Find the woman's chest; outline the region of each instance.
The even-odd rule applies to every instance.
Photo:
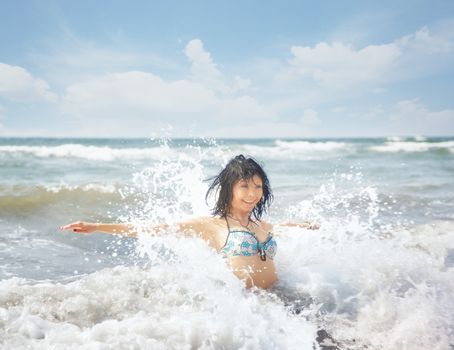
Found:
[[[212,248],[221,253],[225,247],[229,245],[235,244],[235,245],[243,243],[251,248],[258,247],[270,240],[271,233],[267,231],[262,225],[255,225],[255,227],[246,230],[245,228],[234,225],[227,225],[225,221],[221,220],[213,220],[204,233],[205,239]]]

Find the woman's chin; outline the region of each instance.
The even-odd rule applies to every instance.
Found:
[[[253,211],[254,207],[250,207],[252,208],[248,208],[244,210],[244,213],[248,213],[246,214],[251,215]]]

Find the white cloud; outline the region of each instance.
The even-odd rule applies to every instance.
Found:
[[[186,46],[184,51],[191,64],[191,81],[197,82],[218,93],[227,94],[231,94],[245,89],[249,87],[252,81],[243,78],[238,75],[234,77],[234,80],[230,87],[226,82],[225,78],[212,58],[210,53],[205,50],[203,43],[200,39],[192,39]]]
[[[100,117],[109,117],[117,111],[123,114],[133,114],[134,112],[175,114],[184,113],[198,113],[212,104],[215,97],[213,93],[202,85],[185,80],[166,82],[159,77],[150,73],[139,71],[130,71],[123,73],[114,73],[93,77],[82,82],[71,85],[67,88],[63,102],[65,112],[82,116],[87,113],[95,113]]]
[[[345,111],[346,110],[345,106],[337,106],[333,108],[332,111],[334,113],[341,113]]]
[[[359,119],[364,120],[372,121],[375,119],[383,119],[383,117],[388,111],[381,105],[375,105],[370,108],[367,112],[361,115]]]
[[[190,74],[183,75],[189,65],[150,71],[149,66],[143,64],[144,56],[118,51],[98,50],[90,45],[79,45],[73,58],[69,50],[57,57],[60,63],[54,73],[63,76],[59,82],[65,87],[60,106],[80,136],[145,136],[174,125],[173,136],[183,136],[192,129],[190,136],[296,136],[317,136],[331,131],[322,127],[330,122],[350,133],[367,133],[367,128],[381,121],[383,129],[376,128],[372,131],[387,135],[392,128],[399,134],[406,130],[413,134],[425,134],[422,126],[433,134],[442,130],[452,130],[452,110],[433,112],[416,100],[402,102],[393,107],[382,107],[383,99],[399,90],[389,87],[393,82],[418,78],[430,69],[438,69],[436,64],[429,64],[434,58],[452,55],[454,37],[424,27],[417,32],[380,45],[367,45],[358,48],[340,41],[330,43],[321,42],[313,46],[293,46],[291,50],[292,58],[284,63],[276,59],[259,59],[249,66],[245,65],[239,70],[253,76],[251,80],[243,78],[239,75],[228,75],[221,65],[217,64],[200,39],[192,39],[183,49],[190,65]],[[13,68],[29,88],[15,88],[0,81],[0,95],[14,100],[56,100],[47,83],[34,77],[23,68],[5,65]],[[61,74],[61,66],[75,68],[74,75]],[[359,109],[366,110],[368,101],[375,107],[360,115],[355,115]],[[347,126],[355,118],[362,123]],[[358,102],[357,106],[348,105],[352,98]],[[341,132],[333,127],[331,137]],[[47,79],[57,86],[56,80]]]
[[[278,121],[270,121],[264,120],[259,123],[255,122],[247,121],[241,124],[227,125],[220,126],[214,129],[206,130],[206,134],[202,136],[217,137],[250,138],[283,137],[281,138],[292,137],[310,137],[317,136],[318,131],[315,131],[300,122]]]
[[[211,129],[230,124],[241,124],[249,120],[267,119],[274,118],[271,110],[264,107],[252,96],[237,93],[248,86],[251,82],[238,76],[234,77],[232,87],[226,84],[222,73],[212,59],[210,54],[203,48],[203,44],[198,38],[190,41],[186,47],[185,52],[191,64],[191,79],[169,80],[151,73],[142,71],[131,71],[93,76],[68,86],[62,100],[62,111],[76,120],[79,125],[89,125],[91,129],[84,132],[110,134],[114,133],[133,134],[138,132],[142,135],[156,132],[170,124],[175,127],[174,133],[181,133],[189,128],[202,129],[208,124]]]
[[[301,122],[306,125],[312,125],[319,124],[320,122],[320,121],[315,110],[311,109],[305,109],[303,112],[303,117],[301,118]]]
[[[294,56],[290,61],[290,65],[294,68],[293,72],[303,77],[309,77],[319,85],[341,89],[364,82],[376,81],[380,81],[385,71],[396,62],[401,53],[399,48],[396,44],[378,45],[371,45],[357,51],[342,43],[337,42],[332,44],[322,43],[316,45],[314,48],[297,46],[292,47],[291,51]]]
[[[75,117],[83,124],[87,123],[93,128],[99,129],[106,134],[110,132],[117,132],[131,134],[137,131],[144,133],[156,132],[168,123],[174,124],[177,133],[194,125],[200,128],[209,123],[213,128],[215,124],[238,123],[244,120],[262,118],[270,118],[271,114],[252,97],[246,95],[234,97],[219,97],[216,93],[200,83],[187,80],[166,81],[157,76],[150,73],[137,71],[109,74],[93,77],[82,82],[69,86],[63,99],[63,112]],[[94,120],[99,122],[96,126]]]
[[[444,33],[435,34],[430,32],[428,28],[425,26],[413,34],[405,36],[395,42],[403,49],[408,51],[411,50],[421,53],[432,55],[438,53],[445,53],[452,52],[454,48],[454,43],[449,37],[445,37]]]
[[[389,119],[393,128],[400,130],[399,134],[404,135],[408,134],[415,135],[438,135],[442,134],[446,135],[450,135],[454,134],[454,109],[446,109],[438,111],[431,111],[422,103],[416,99],[414,100],[406,100],[398,102],[391,110]]]
[[[9,65],[4,63],[0,63],[0,96],[16,102],[28,102],[41,101],[54,102],[58,99],[55,93],[51,92],[47,82],[41,79],[35,78],[25,69],[21,67]]]
[[[24,127],[16,128],[12,128],[2,122],[7,121],[7,116],[6,111],[11,112],[11,110],[6,110],[8,109],[0,104],[0,137],[35,137],[38,135],[41,137],[55,137],[56,135],[51,131],[50,131],[44,127],[43,125],[41,129],[32,127],[28,124],[26,130]]]
[[[234,82],[232,88],[232,92],[235,92],[247,89],[251,84],[251,80],[247,79],[245,79],[237,75],[237,76],[234,77]]]
[[[334,92],[350,93],[354,95],[359,92],[370,91],[377,93],[386,91],[382,85],[402,80],[414,79],[427,74],[427,70],[433,71],[441,68],[436,64],[429,64],[435,62],[443,55],[451,55],[454,50],[454,41],[449,35],[440,31],[432,33],[426,26],[416,32],[398,39],[392,42],[379,45],[369,45],[359,49],[354,48],[342,42],[335,42],[331,43],[321,42],[312,47],[308,46],[291,46],[291,52],[293,56],[277,75],[277,80],[286,83],[294,83],[299,81],[305,89],[318,88],[320,93],[328,97]]]
[[[1,104],[0,107],[0,132],[2,131],[3,127],[2,120],[4,119],[4,115],[5,109]]]
[[[0,123],[0,136],[5,137],[37,137],[35,136],[44,137],[56,137],[55,132],[51,131],[44,127],[40,129],[36,128],[22,129],[24,128],[11,128],[4,126]],[[58,136],[75,136],[71,133],[66,134],[62,134]]]
[[[432,110],[423,103],[417,99],[412,100],[403,100],[388,106],[381,105],[376,105],[361,113],[357,112],[350,114],[351,118],[350,127],[354,121],[355,123],[353,130],[356,136],[369,136],[373,137],[380,136],[414,136],[418,135],[431,136],[438,136],[442,135],[446,136],[454,134],[454,109]]]
[[[192,75],[191,80],[198,82],[218,92],[227,93],[229,89],[224,82],[223,76],[211,58],[211,54],[204,49],[203,42],[199,39],[192,39],[186,46],[185,53],[191,64],[191,71]]]
[[[320,42],[312,46],[295,45],[291,47],[291,59],[277,66],[275,60],[267,64],[262,62],[260,69],[262,76],[268,72],[276,72],[268,83],[264,78],[259,86],[266,86],[266,104],[272,107],[280,117],[289,119],[304,115],[300,120],[313,131],[328,132],[318,126],[323,125],[324,118],[309,111],[322,110],[333,110],[333,106],[342,105],[353,111],[364,108],[368,103],[376,107],[355,117],[353,112],[334,110],[337,119],[360,120],[358,125],[350,125],[349,132],[357,134],[369,132],[387,134],[394,128],[404,131],[404,121],[391,123],[388,118],[391,113],[398,115],[397,110],[378,106],[389,99],[391,93],[398,94],[402,88],[394,84],[421,80],[448,71],[452,71],[452,61],[454,57],[454,37],[453,33],[454,22],[432,28],[424,27],[413,33],[379,45],[367,45],[356,47],[340,41],[330,43]],[[418,123],[424,124],[427,131],[434,135],[441,125],[445,125],[438,133],[446,132],[446,123],[441,122],[442,116],[424,109],[418,108],[419,121],[415,124],[410,118],[405,121],[411,124],[408,128],[418,129],[418,134],[425,134],[424,129],[415,127]],[[437,119],[437,123],[422,122],[422,120]],[[376,125],[375,130],[368,130],[366,123],[370,125]],[[332,122],[333,116],[326,115]],[[422,115],[431,116],[424,119]],[[386,109],[387,115],[381,108]],[[450,113],[445,111],[442,115]]]
[[[42,42],[41,51],[32,51],[29,56],[36,66],[40,67],[42,71],[46,71],[47,78],[55,85],[64,86],[94,74],[101,74],[109,72],[122,72],[147,67],[147,69],[161,70],[180,73],[181,69],[180,65],[171,57],[161,55],[154,52],[148,42],[144,46],[140,45],[134,40],[120,36],[111,37],[111,40],[96,42],[81,38],[68,27],[63,25],[60,32],[50,40]]]

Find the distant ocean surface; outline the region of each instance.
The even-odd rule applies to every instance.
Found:
[[[454,138],[416,138],[331,139],[186,139],[90,139],[0,138],[0,349],[309,349],[321,346],[316,341],[317,329],[324,329],[334,338],[339,349],[454,349]],[[182,238],[171,233],[160,237],[123,238],[104,234],[80,235],[57,229],[62,225],[78,220],[112,222],[133,222],[142,225],[164,222],[171,223],[192,216],[209,215],[209,205],[205,201],[208,179],[217,174],[231,157],[241,153],[252,156],[262,164],[269,175],[275,199],[265,219],[275,224],[308,220],[321,223],[320,231],[289,228],[278,237],[278,252],[275,259],[279,276],[278,284],[271,291],[247,291],[227,268],[221,258],[197,239]]]

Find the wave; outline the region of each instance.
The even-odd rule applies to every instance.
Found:
[[[351,349],[400,349],[403,345],[416,350],[431,348],[447,349],[452,341],[452,326],[454,305],[452,297],[453,279],[452,261],[445,259],[448,249],[453,250],[452,223],[419,226],[412,230],[402,230],[389,237],[378,239],[365,235],[363,230],[351,226],[347,227],[328,222],[317,232],[293,228],[279,237],[280,252],[276,259],[279,276],[278,285],[271,291],[246,291],[239,280],[226,268],[223,260],[199,240],[166,235],[161,237],[139,237],[137,249],[151,262],[143,268],[120,266],[60,280],[35,281],[22,278],[11,278],[0,281],[0,303],[4,317],[0,321],[0,336],[8,349],[32,347],[38,349],[60,346],[69,349],[98,346],[127,348],[133,346],[140,348],[247,348],[312,349],[319,323],[329,331],[335,330],[336,339],[350,346],[340,347]],[[69,268],[75,262],[68,259]]]
[[[421,136],[408,137],[394,136],[389,136],[385,138],[387,139],[385,140],[394,142],[401,141],[426,141],[427,139],[427,137]]]
[[[271,296],[244,292],[240,283],[222,266],[223,262],[212,258],[210,262],[213,267],[207,266],[201,271],[191,271],[186,266],[158,265],[149,270],[121,267],[103,270],[66,283],[58,283],[51,281],[37,282],[16,278],[0,282],[0,302],[5,305],[0,336],[8,349],[30,348],[45,349],[54,347],[70,349],[106,347],[111,348],[181,349],[185,348],[204,349],[237,349],[241,348],[256,349],[270,348],[291,349],[299,348],[310,349],[315,341],[315,326],[304,319],[292,316],[285,307]],[[205,268],[215,271],[217,278],[208,278]]]
[[[86,184],[78,186],[66,185],[42,186],[34,186],[32,187],[20,185],[8,186],[0,185],[0,210],[3,212],[14,212],[29,213],[31,210],[44,207],[48,205],[57,204],[79,200],[89,203],[95,201],[106,201],[113,200],[117,201],[121,198],[115,185]]]
[[[413,138],[409,139],[397,138],[387,138],[383,140],[375,139],[353,140],[264,140],[232,141],[207,144],[194,144],[189,141],[185,143],[146,145],[144,142],[143,147],[116,147],[112,145],[88,145],[73,143],[58,145],[0,145],[0,158],[9,160],[28,156],[39,158],[70,158],[85,159],[91,161],[104,161],[109,162],[113,161],[148,160],[156,161],[171,160],[180,160],[185,157],[207,161],[214,159],[221,159],[241,153],[249,154],[260,158],[279,159],[283,157],[288,159],[303,158],[324,158],[339,154],[346,155],[366,152],[379,153],[411,153],[434,152],[449,154],[454,154],[454,141],[449,139],[442,141],[428,140],[424,138]]]
[[[353,146],[345,142],[327,141],[285,141],[277,140],[267,145],[262,145],[250,143],[216,144],[203,146],[187,144],[174,146],[162,145],[140,148],[136,147],[128,148],[118,148],[107,146],[100,146],[76,144],[66,144],[55,146],[8,145],[0,146],[0,155],[30,155],[41,158],[78,158],[92,160],[110,161],[126,159],[131,160],[146,159],[159,160],[173,158],[177,158],[183,154],[194,154],[198,156],[202,155],[206,157],[218,156],[222,153],[243,152],[248,152],[254,154],[264,154],[273,157],[290,155],[305,154],[320,152],[333,152],[351,149]]]
[[[0,153],[11,154],[27,154],[42,158],[61,157],[65,157],[80,158],[84,159],[110,161],[120,159],[161,159],[169,155],[172,151],[166,147],[142,148],[114,148],[106,146],[98,146],[75,144],[64,144],[57,146],[0,146]]]
[[[355,152],[356,146],[345,142],[329,141],[290,141],[276,140],[272,145],[258,145],[248,144],[242,145],[236,148],[237,152],[244,152],[253,156],[266,159],[314,159],[321,159],[335,155],[336,155],[340,152]]]
[[[413,152],[444,151],[447,152],[454,153],[454,141],[431,142],[415,141],[389,141],[382,145],[378,145],[369,147],[370,151],[380,152],[384,153]]]
[[[275,143],[277,147],[282,150],[288,150],[304,152],[325,151],[327,152],[332,151],[346,150],[351,148],[351,146],[345,142],[327,141],[323,142],[319,141],[314,142],[306,141],[285,141],[277,140]]]

